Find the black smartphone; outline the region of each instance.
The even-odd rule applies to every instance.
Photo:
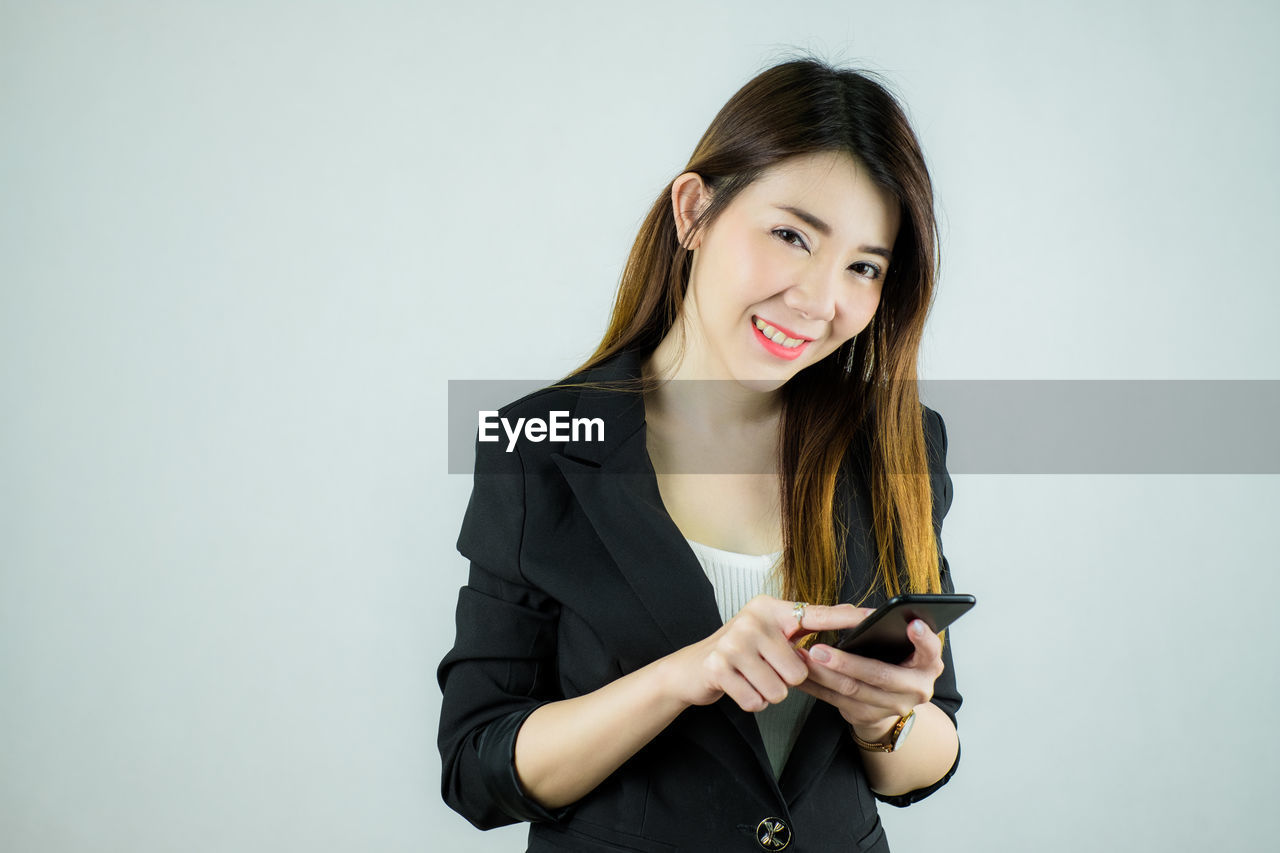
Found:
[[[907,627],[912,620],[919,619],[925,622],[935,634],[946,628],[976,604],[976,599],[970,594],[904,594],[892,598],[855,627],[841,631],[832,645],[844,651],[884,661],[896,665],[905,662],[914,652],[914,646],[908,637]]]

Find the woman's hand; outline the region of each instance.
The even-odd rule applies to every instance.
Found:
[[[751,600],[716,632],[704,640],[683,648],[664,659],[667,665],[666,688],[685,705],[709,705],[726,694],[744,710],[754,712],[785,699],[791,686],[799,686],[812,677],[812,664],[794,644],[800,637],[818,631],[851,627],[861,621],[867,610],[849,605],[828,606],[806,605],[802,626],[797,622],[793,602],[759,594]]]
[[[806,658],[809,678],[797,686],[803,691],[836,707],[862,739],[875,742],[883,741],[893,729],[898,719],[919,705],[931,700],[936,680],[945,668],[941,658],[942,642],[923,621],[916,619],[907,626],[908,637],[916,648],[911,657],[900,666],[842,651],[821,643],[800,654]],[[859,608],[860,613],[868,614],[873,611]]]

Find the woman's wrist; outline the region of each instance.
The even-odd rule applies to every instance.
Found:
[[[695,703],[688,695],[690,676],[681,665],[680,656],[684,649],[658,659],[651,664],[655,686],[662,702],[669,705],[677,715]]]
[[[901,717],[893,716],[869,725],[851,725],[851,729],[859,738],[870,743],[887,743]]]

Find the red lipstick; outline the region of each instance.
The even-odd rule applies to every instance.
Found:
[[[794,347],[788,348],[766,337],[760,329],[754,324],[757,318],[753,317],[751,321],[751,330],[757,340],[765,350],[774,356],[788,361],[797,358],[806,348],[811,339],[804,338],[761,318],[760,320],[788,337],[799,339],[803,342]]]

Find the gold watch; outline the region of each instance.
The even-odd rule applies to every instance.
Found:
[[[859,747],[868,751],[891,752],[901,748],[914,723],[914,708],[905,715],[900,717],[889,735],[887,742],[878,743],[874,742],[869,742],[860,738],[854,730],[853,737]]]

